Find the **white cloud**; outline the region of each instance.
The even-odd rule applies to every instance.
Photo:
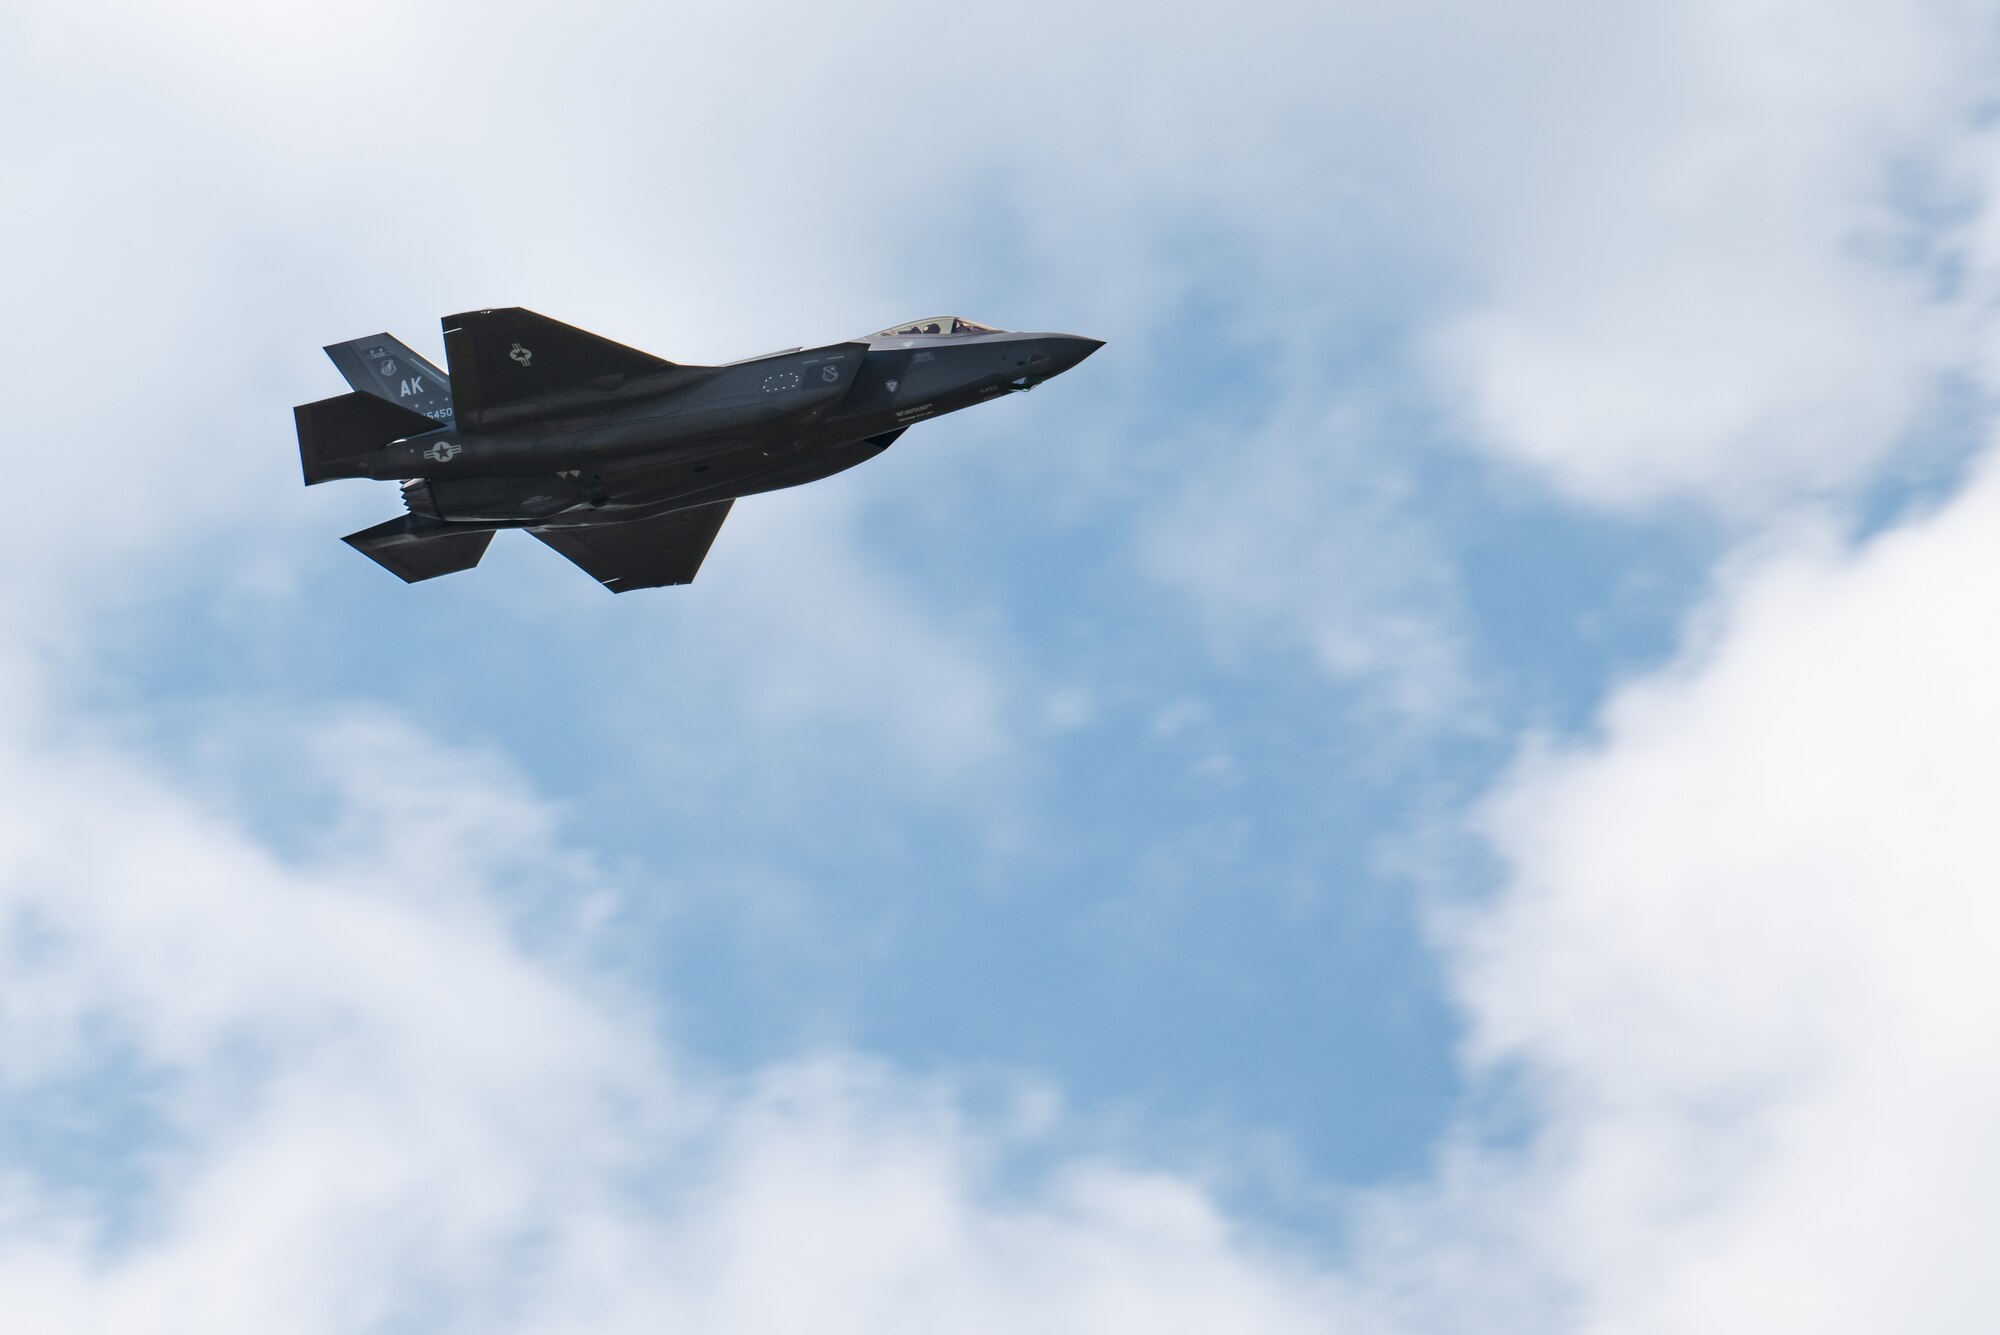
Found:
[[[1957,215],[1991,199],[1991,176],[1969,169],[1980,107],[1990,95],[1990,14],[1977,5],[1864,1],[1835,8],[1788,0],[1625,6],[1589,35],[1509,67],[1498,90],[1498,135],[1490,168],[1462,162],[1453,170],[1481,226],[1460,240],[1474,302],[1434,331],[1445,382],[1466,393],[1477,438],[1587,502],[1625,506],[1688,497],[1739,515],[1776,503],[1837,493],[1867,479],[1935,394],[1942,376],[1975,370],[1976,294],[1946,288],[1942,260],[1964,245]],[[1445,157],[1473,146],[1462,137],[1445,146]]]
[[[2000,1100],[1988,1055],[2000,1039],[2000,976],[1991,965],[2000,838],[1990,812],[2000,781],[2000,624],[1990,612],[1990,573],[2000,561],[2000,478],[1991,466],[1951,507],[1850,554],[1810,541],[1742,576],[1681,663],[1620,693],[1604,714],[1602,739],[1527,760],[1490,807],[1490,833],[1513,870],[1499,901],[1460,920],[1455,958],[1477,1063],[1523,1092],[1536,1119],[1525,1150],[1458,1156],[1438,1199],[1402,1217],[1400,1228],[1424,1230],[1396,1263],[1449,1281],[1458,1302],[1534,1296],[1481,1328],[1680,1333],[1724,1329],[1977,1331],[2000,1319],[2000,1290],[1983,1253],[2000,1220],[1993,1203],[2000,1167],[1990,1131]],[[1458,1328],[1427,1306],[1418,1328]]]
[[[150,1136],[141,1189],[66,1179],[23,1142],[0,1153],[0,1284],[38,1329],[626,1329],[1460,1330],[1703,1332],[1728,1328],[1984,1330],[2000,1311],[1980,1241],[1992,1232],[2000,986],[1988,960],[2000,767],[2000,634],[1981,609],[2000,554],[2000,476],[1989,469],[1956,503],[1851,553],[1815,539],[1741,573],[1683,660],[1613,701],[1598,740],[1529,758],[1491,804],[1487,829],[1512,872],[1499,899],[1459,917],[1452,945],[1479,1068],[1524,1099],[1531,1118],[1518,1148],[1447,1141],[1433,1182],[1381,1195],[1363,1216],[1352,1263],[1283,1254],[1243,1230],[1192,1179],[1061,1152],[1060,1117],[1045,1092],[1018,1090],[1002,1115],[970,1116],[948,1085],[837,1057],[721,1080],[678,1063],[632,997],[586,964],[590,912],[517,930],[501,887],[516,880],[598,897],[602,878],[555,842],[548,815],[485,757],[452,753],[389,721],[351,715],[286,738],[336,835],[302,854],[281,854],[184,783],[46,720],[0,747],[0,1078],[14,1113],[45,1107],[108,1059],[124,1063],[111,1137]],[[1022,1182],[1019,1150],[1055,1151],[1053,1168]]]
[[[368,4],[323,17],[214,4],[138,11],[116,23],[47,10],[9,17],[20,38],[1,58],[0,101],[38,130],[19,144],[20,207],[0,216],[0,245],[27,257],[0,356],[19,395],[10,485],[33,498],[0,533],[23,627],[86,658],[89,617],[191,592],[290,602],[322,565],[357,560],[336,538],[401,509],[391,487],[300,488],[287,406],[341,389],[318,345],[390,325],[433,354],[440,313],[514,300],[680,357],[726,357],[892,319],[859,293],[875,281],[841,261],[859,224],[837,206],[801,236],[794,179],[736,134],[685,131],[744,99],[719,49],[768,45],[767,14],[699,24],[629,13],[622,47],[594,24],[550,23],[527,8],[455,13]],[[725,744],[740,751],[760,737],[830,736],[876,754],[885,786],[981,768],[1003,753],[1006,646],[981,644],[925,603],[855,537],[866,516],[822,491],[746,502],[732,519],[703,582],[728,591],[701,647],[704,688],[737,705]],[[818,129],[802,138],[788,122],[812,90],[779,77],[776,117],[768,140],[837,194]],[[548,620],[594,621],[614,604],[551,554],[537,551],[576,608],[541,608]],[[688,677],[647,668],[616,684],[637,712]],[[483,88],[562,86],[555,96],[479,95],[436,63],[444,51]],[[614,605],[626,628],[647,620],[644,598]],[[761,239],[744,229],[750,217],[788,234]],[[737,201],[729,210],[687,207],[686,197]]]
[[[1257,157],[1274,175],[1236,183],[1269,268],[1248,325],[1276,342],[1285,399],[1191,479],[1181,503],[1142,529],[1148,568],[1191,598],[1226,649],[1276,641],[1307,646],[1331,676],[1368,681],[1404,713],[1450,714],[1469,679],[1452,610],[1457,591],[1422,507],[1388,486],[1408,446],[1385,431],[1301,429],[1337,394],[1368,403],[1373,384],[1340,385],[1314,344],[1349,319],[1342,293],[1388,282],[1448,416],[1468,441],[1584,505],[1628,510],[1688,501],[1750,530],[1771,513],[1844,500],[1880,474],[1954,377],[1986,374],[1992,259],[1981,249],[1995,178],[1982,112],[1991,94],[1992,10],[1979,4],[1879,2],[1830,7],[1792,0],[1603,6],[1558,1],[1508,8],[1414,5],[1373,23],[1337,11],[1299,37],[1332,65],[1312,96],[1224,79],[1257,112],[1224,112],[1315,129]],[[1290,194],[1275,185],[1281,163],[1302,183]]]
[[[1251,439],[1229,439],[1175,499],[1144,525],[1144,560],[1149,571],[1194,599],[1215,640],[1234,659],[1273,641],[1303,652],[1333,679],[1357,683],[1399,720],[1433,724],[1474,704],[1463,666],[1458,591],[1450,568],[1425,531],[1408,516],[1411,488],[1369,447],[1365,429],[1346,420],[1278,424]]]
[[[550,814],[482,758],[352,714],[281,741],[315,780],[329,835],[286,853],[199,790],[87,735],[10,655],[0,655],[0,1099],[28,1123],[116,1065],[105,1146],[146,1146],[139,1189],[67,1178],[27,1131],[0,1158],[0,1278],[12,1321],[46,1330],[798,1328],[1283,1329],[1988,1329],[1999,1307],[1978,1243],[1992,1232],[1995,990],[1988,974],[1998,642],[1984,616],[2000,500],[1990,477],[1954,506],[1851,557],[1814,549],[1748,577],[1698,653],[1614,704],[1601,742],[1523,767],[1491,815],[1515,879],[1458,943],[1479,1060],[1521,1077],[1537,1117],[1523,1152],[1449,1146],[1436,1184],[1382,1200],[1358,1270],[1311,1269],[1260,1247],[1188,1180],[1069,1157],[1039,1186],[1000,1185],[1011,1148],[1053,1143],[1032,1112],[1003,1127],[955,1111],[949,1087],[840,1059],[724,1082],[686,1071],[619,987],[510,919],[514,881],[600,904],[606,887],[550,833]],[[964,283],[981,171],[1020,183],[1021,304],[1106,310],[1142,330],[1173,297],[1148,229],[1207,210],[1258,241],[1301,367],[1343,281],[1379,262],[1443,273],[1429,333],[1482,441],[1599,504],[1691,496],[1734,510],[1852,486],[1884,457],[1975,319],[1888,256],[1954,237],[1896,216],[1897,169],[1979,202],[1973,105],[1984,8],[1870,3],[1203,10],[983,13],[897,6],[821,40],[768,40],[798,13],[770,6],[632,22],[616,44],[521,9],[459,14],[378,7],[300,21],[219,5],[94,30],[49,8],[7,16],[21,201],[0,223],[22,272],[2,355],[20,395],[14,490],[66,504],[22,507],[0,536],[22,641],[59,634],[62,612],[156,593],[169,556],[225,540],[243,563],[287,565],[344,501],[296,491],[281,403],[332,390],[323,369],[282,351],[483,301],[520,300],[674,355],[723,356],[845,326],[883,289],[914,297]],[[1455,688],[1437,630],[1393,615],[1430,586],[1425,545],[1328,450],[1263,455],[1147,534],[1155,567],[1227,626],[1300,643],[1334,672],[1401,681],[1413,710]],[[783,579],[808,543],[759,545],[761,595],[723,624],[744,718],[856,731],[929,779],[1003,752],[1007,713],[1035,695],[998,681],[987,644],[929,616],[840,532],[812,539],[823,567]],[[909,90],[951,100],[883,146],[866,139]],[[1399,561],[1357,587],[1356,531]],[[968,115],[1000,145],[960,164]],[[860,523],[833,505],[802,524]]]
[[[1045,1094],[1021,1087],[1001,1113],[971,1118],[949,1087],[836,1056],[727,1081],[683,1069],[659,1040],[651,1010],[583,962],[585,911],[510,926],[509,883],[586,899],[608,893],[592,870],[553,841],[550,817],[485,756],[446,751],[396,721],[358,715],[263,739],[290,754],[292,781],[323,792],[327,838],[303,854],[282,855],[187,782],[55,726],[38,739],[12,732],[0,748],[0,1126],[29,1128],[95,1075],[96,1121],[0,1140],[0,1282],[12,1324],[38,1331],[632,1330],[668,1327],[731,1330],[1317,1330],[1326,1296],[1291,1263],[1246,1239],[1191,1182],[1070,1155],[1036,1186],[1019,1183],[1016,1151],[1049,1148],[1054,1110]],[[136,1176],[103,1187],[44,1154],[52,1142],[99,1160],[137,1153]]]
[[[300,491],[280,405],[337,388],[311,347],[388,323],[431,350],[430,320],[462,306],[516,300],[676,357],[710,358],[824,336],[998,285],[1018,303],[998,319],[1082,327],[1143,351],[1187,296],[1224,276],[1186,261],[1189,234],[1219,238],[1244,309],[1215,336],[1268,342],[1279,398],[1230,448],[1249,480],[1207,491],[1201,569],[1161,559],[1160,523],[1131,524],[1143,560],[1231,642],[1247,623],[1308,649],[1333,674],[1386,685],[1394,709],[1450,694],[1450,618],[1400,616],[1399,592],[1450,599],[1410,501],[1364,485],[1365,514],[1351,504],[1357,470],[1394,471],[1313,431],[1279,441],[1270,424],[1320,421],[1348,390],[1324,363],[1354,318],[1353,293],[1385,284],[1471,438],[1591,503],[1627,505],[1688,496],[1735,513],[1851,489],[1882,462],[1943,374],[1977,365],[1971,304],[1937,295],[1935,267],[1901,261],[1957,247],[1958,225],[1898,209],[1917,188],[1969,210],[1987,191],[1971,114],[1984,88],[1979,5],[1872,0],[1834,10],[1796,0],[1605,7],[1560,0],[1500,11],[1434,0],[1400,8],[1266,4],[1247,9],[1027,6],[997,28],[978,13],[896,4],[811,42],[771,40],[819,17],[781,3],[580,23],[525,4],[441,11],[362,5],[331,17],[281,16],[231,3],[143,9],[113,25],[54,9],[17,16],[9,106],[39,129],[17,146],[24,204],[0,221],[9,253],[32,257],[0,357],[28,387],[16,486],[71,497],[87,476],[94,541],[78,551],[63,505],[21,516],[0,539],[50,601],[119,598],[127,563],[195,553],[239,582],[283,591],[309,549],[380,514],[361,486]],[[1370,577],[1307,597],[1219,596],[1203,570],[1270,571],[1270,488],[1365,529]],[[865,559],[822,588],[824,611],[940,664],[962,652],[956,633]],[[1132,440],[1108,429],[1062,460],[1036,460],[1047,490],[1099,489],[1098,523],[1168,504],[1132,484]],[[1108,353],[1080,373],[1105,386],[1137,376],[1131,414],[1158,392],[1157,371]],[[957,698],[1032,699],[1036,686],[954,672]],[[945,742],[915,748],[880,714],[890,753],[933,771]],[[745,611],[759,625],[795,615],[796,596],[783,589]],[[952,108],[970,101],[989,130],[968,141]],[[977,763],[984,724],[966,724],[963,765]],[[1321,552],[1341,531],[1331,522],[1299,542]],[[477,86],[440,73],[443,51]]]

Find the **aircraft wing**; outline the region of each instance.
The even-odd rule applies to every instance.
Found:
[[[724,500],[641,520],[586,526],[554,526],[527,530],[615,593],[692,582],[734,501]]]
[[[518,307],[462,313],[444,318],[443,326],[453,403],[461,429],[487,424],[494,409],[564,390],[608,389],[628,377],[678,369],[676,364]]]

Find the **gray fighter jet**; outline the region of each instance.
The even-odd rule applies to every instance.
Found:
[[[615,592],[692,582],[735,498],[825,478],[880,454],[915,423],[1039,384],[1081,362],[1102,343],[1074,335],[1009,333],[957,317],[934,317],[826,347],[795,349],[718,367],[675,364],[519,308],[457,314],[442,321],[449,375],[386,334],[325,348],[355,392],[294,409],[306,485],[344,478],[399,480],[408,513],[344,540],[408,582],[424,580],[476,566],[499,528],[523,528]]]

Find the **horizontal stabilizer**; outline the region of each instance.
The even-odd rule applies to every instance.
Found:
[[[637,589],[692,583],[734,501],[724,500],[644,519],[616,523],[533,528],[528,531],[616,593]]]
[[[345,537],[344,541],[405,581],[413,583],[473,568],[479,563],[493,538],[493,530],[469,530],[414,515],[405,515]]]
[[[359,392],[298,406],[294,410],[305,483],[311,485],[336,478],[366,476],[366,471],[358,466],[366,457],[394,440],[437,430],[441,423],[373,395]]]
[[[443,327],[457,421],[461,429],[491,425],[495,411],[542,396],[572,390],[613,388],[624,379],[676,369],[676,364],[520,308],[506,308],[463,313],[444,318]]]

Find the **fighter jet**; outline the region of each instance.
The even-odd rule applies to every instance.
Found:
[[[294,409],[305,484],[348,478],[400,481],[407,514],[347,536],[345,541],[409,583],[468,569],[479,563],[497,529],[522,528],[615,592],[692,582],[735,499],[817,480],[873,459],[918,422],[1038,385],[1076,365],[1103,344],[1079,336],[1007,332],[958,317],[931,317],[824,347],[794,349],[720,366],[676,364],[517,307],[462,313],[442,321],[449,375],[385,333],[324,349],[355,392]]]

